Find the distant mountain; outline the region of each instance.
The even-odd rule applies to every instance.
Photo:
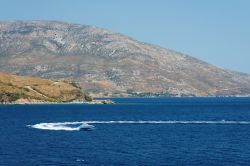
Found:
[[[39,78],[35,77],[19,76],[11,74],[5,73],[0,73],[0,103],[7,103],[16,102],[20,103],[25,102],[23,103],[42,102],[69,102],[77,99],[81,99],[82,101],[82,95],[83,97],[81,90],[77,87],[75,87],[73,83],[61,82],[53,81]]]
[[[97,96],[118,96],[137,95],[141,96],[154,95],[194,96],[229,95],[250,95],[250,76],[246,74],[225,70],[209,64],[187,55],[135,40],[129,37],[103,29],[92,26],[81,25],[55,21],[16,21],[12,22],[0,22],[0,70],[25,75],[39,76],[44,78],[55,79],[70,79],[76,81],[85,91],[89,91]]]

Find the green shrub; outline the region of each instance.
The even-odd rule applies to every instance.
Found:
[[[134,94],[135,93],[133,89],[127,89],[127,93],[130,94]]]
[[[3,102],[11,102],[15,101],[19,99],[23,96],[23,94],[15,93],[1,93],[0,96],[0,101]]]
[[[85,100],[89,102],[92,102],[93,101],[93,97],[88,94],[85,94],[84,97]]]
[[[76,82],[72,81],[70,84],[76,88],[80,88],[79,87]]]

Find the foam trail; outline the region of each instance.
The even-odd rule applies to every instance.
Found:
[[[216,121],[178,121],[174,120],[170,121],[145,121],[139,120],[141,121],[88,121],[70,122],[65,122],[47,123],[40,123],[33,125],[26,125],[29,127],[46,130],[57,130],[72,131],[76,131],[80,130],[80,127],[73,127],[69,125],[93,124],[205,124],[212,124],[231,125],[250,125],[250,121],[228,121],[224,120]]]
[[[223,120],[217,121],[179,121],[173,120],[175,121],[89,121],[75,122],[78,123],[97,124],[250,124],[250,121],[227,121]],[[71,122],[67,122],[65,123],[69,123]],[[73,123],[75,123],[74,121]]]
[[[36,129],[51,130],[57,130],[72,131],[77,131],[81,129],[78,127],[74,127],[66,126],[65,124],[61,123],[40,123],[38,124],[32,125],[28,125],[28,127],[36,128]]]

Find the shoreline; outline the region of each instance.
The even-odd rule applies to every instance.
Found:
[[[115,104],[115,102],[111,100],[94,100],[90,102],[85,101],[83,102],[78,101],[80,102],[75,101],[73,102],[51,102],[41,101],[27,102],[29,101],[23,102],[24,101],[20,102],[12,102],[4,103],[0,103],[0,105],[49,105],[47,104],[56,105],[63,105],[78,104],[85,105],[98,104],[102,105],[109,104]]]
[[[0,103],[0,105],[51,105],[68,105],[72,104],[87,105],[92,105],[96,104],[100,105],[111,104],[116,104],[113,99],[148,99],[165,98],[172,99],[176,98],[180,99],[191,98],[200,98],[198,99],[207,98],[250,98],[250,96],[202,96],[196,97],[198,96],[192,97],[176,97],[171,96],[173,97],[109,97],[97,98],[94,100],[90,102],[84,101],[63,102],[50,102],[35,100],[30,100],[22,99],[19,101],[12,102]]]

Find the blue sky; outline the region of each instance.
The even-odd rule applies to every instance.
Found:
[[[186,53],[220,67],[243,72],[250,73],[250,0],[153,0],[60,0],[0,0],[0,20],[60,20],[75,23],[87,24],[105,28],[128,35],[138,40],[155,44],[167,48]]]

